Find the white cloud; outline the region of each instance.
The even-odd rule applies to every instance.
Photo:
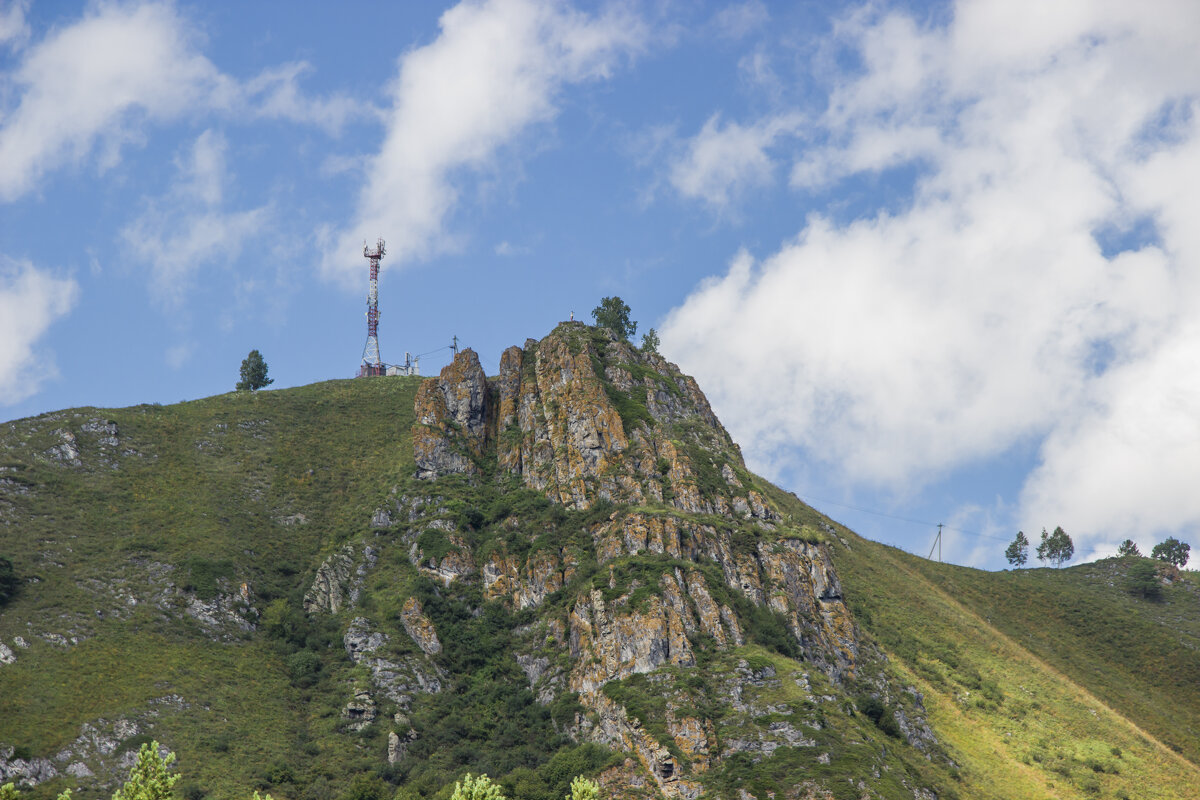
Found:
[[[740,39],[760,29],[769,22],[770,15],[765,5],[758,0],[748,0],[744,2],[731,4],[715,14],[710,23],[711,28],[719,36],[731,39]]]
[[[674,159],[669,172],[670,183],[685,198],[701,200],[716,211],[724,211],[743,193],[751,189],[769,185],[773,179],[774,163],[767,151],[782,137],[794,134],[804,121],[800,114],[784,114],[747,126],[732,122],[722,126],[718,115],[710,116],[698,134],[687,141],[682,152]]]
[[[1200,8],[1191,2],[1162,3],[1154,14],[1119,3],[1018,4],[996,1],[959,4],[947,28],[923,28],[903,15],[862,11],[842,22],[837,33],[862,56],[862,73],[835,78],[826,115],[817,122],[826,143],[796,157],[791,181],[799,188],[834,185],[845,176],[916,163],[921,171],[908,205],[841,224],[821,214],[806,219],[800,234],[760,262],[739,253],[726,274],[706,281],[669,317],[662,330],[665,349],[696,374],[753,459],[782,469],[806,460],[825,464],[847,484],[910,489],[962,465],[996,457],[1016,445],[1043,442],[1040,467],[1028,479],[1016,517],[1025,531],[1064,525],[1082,554],[1121,539],[1200,523],[1200,493],[1186,491],[1186,481],[1200,469],[1200,385],[1193,377],[1200,352],[1200,229],[1193,223],[1200,213],[1200,54],[1192,40],[1200,25]],[[1157,234],[1113,254],[1096,242],[1098,230],[1129,228],[1130,220],[1147,220]],[[769,167],[748,158],[751,177]]]
[[[249,239],[263,235],[272,218],[269,205],[242,211],[223,210],[224,187],[228,181],[225,139],[217,132],[206,130],[196,139],[185,158],[177,160],[178,179],[163,197],[148,201],[144,212],[121,231],[120,237],[134,258],[148,266],[152,293],[167,305],[179,305],[190,287],[190,278],[199,268],[226,266],[237,260]]]
[[[383,146],[365,170],[366,185],[360,195],[355,220],[346,230],[325,233],[325,274],[358,278],[360,265],[352,258],[363,241],[382,236],[388,241],[388,267],[423,258],[452,246],[453,237],[445,232],[446,219],[457,203],[461,174],[488,168],[501,148],[509,146],[532,125],[552,119],[557,114],[556,99],[564,85],[608,76],[621,56],[639,49],[645,35],[641,21],[616,5],[594,17],[557,3],[532,0],[488,0],[484,2],[463,2],[442,14],[438,39],[401,56]]]
[[[12,110],[0,109],[0,201],[12,201],[32,190],[43,175],[63,165],[79,165],[97,151],[101,170],[118,163],[122,146],[136,137],[147,121],[163,121],[212,111],[242,118],[278,118],[319,125],[336,132],[347,118],[359,111],[345,98],[312,99],[302,96],[295,81],[308,67],[300,63],[270,69],[243,84],[221,72],[196,49],[195,36],[171,4],[140,3],[128,5],[100,4],[79,21],[54,31],[26,51],[16,71],[0,78],[0,95],[20,98]]]
[[[27,8],[27,3],[17,0],[4,9],[0,9],[0,45],[6,45],[14,50],[20,48],[30,35],[30,29],[25,20],[25,15]]]
[[[36,393],[43,381],[57,374],[51,354],[37,348],[37,344],[52,323],[70,311],[78,296],[78,286],[74,280],[55,277],[26,261],[16,261],[0,255],[0,404],[13,404]]]

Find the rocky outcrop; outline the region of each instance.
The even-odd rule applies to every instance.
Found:
[[[306,612],[325,611],[336,614],[344,607],[354,607],[358,602],[367,572],[376,564],[379,550],[370,545],[364,545],[361,558],[357,558],[356,545],[347,544],[326,559],[318,569],[311,586],[304,596],[303,605]]]
[[[631,503],[666,502],[688,513],[730,513],[735,501],[751,517],[755,504],[748,495],[709,496],[700,490],[702,472],[745,471],[740,454],[693,380],[656,354],[642,353],[604,330],[565,322],[544,339],[505,350],[500,361],[500,374],[489,385],[473,351],[463,350],[439,377],[423,382],[415,400],[414,451],[418,477],[431,478],[454,473],[478,474],[480,460],[493,442],[498,466],[557,502],[583,510],[601,499]]]
[[[59,773],[48,759],[42,758],[22,758],[14,757],[15,748],[0,746],[0,785],[8,783],[14,783],[20,786],[31,787],[43,782],[57,778]]]
[[[695,658],[687,638],[684,619],[675,607],[652,595],[641,609],[628,608],[628,603],[615,603],[610,607],[601,591],[595,590],[579,599],[570,612],[569,642],[572,659],[575,663],[570,680],[571,690],[583,693],[593,693],[607,682],[638,673],[650,672],[664,665],[694,666]]]
[[[390,638],[387,634],[373,629],[365,617],[356,617],[349,625],[343,637],[345,651],[352,662],[367,667],[372,687],[405,710],[409,708],[417,695],[438,693],[442,690],[443,677],[432,663],[422,656],[393,656],[388,654],[387,648]]]
[[[192,594],[187,595],[186,613],[200,624],[214,640],[231,641],[255,630],[259,612],[253,604],[253,594],[248,583],[242,582],[235,591],[222,590],[212,599],[204,599]],[[233,588],[226,585],[223,589]]]
[[[440,376],[422,383],[415,398],[416,424],[413,429],[413,445],[418,477],[430,479],[449,474],[478,472],[477,461],[484,449],[486,432],[488,388],[486,378],[475,352],[468,348],[458,353],[452,363],[442,370]]]
[[[342,716],[347,722],[347,729],[354,732],[361,731],[373,722],[377,715],[376,704],[369,691],[365,689],[359,689],[354,694],[352,698],[343,709]]]
[[[150,701],[146,707],[135,713],[114,719],[98,718],[80,725],[78,736],[49,758],[31,757],[15,757],[16,749],[0,745],[0,785],[11,782],[23,787],[29,787],[63,776],[85,779],[88,786],[108,789],[125,780],[136,758],[136,749],[125,746],[132,738],[152,732],[158,718],[164,714],[175,714],[190,707],[180,695],[167,695]]]
[[[447,586],[459,578],[473,574],[476,570],[470,547],[461,536],[452,533],[447,536],[450,546],[441,556],[427,556],[414,540],[411,545],[409,554],[410,562],[419,568],[424,574],[437,579]],[[430,528],[443,529],[431,524]]]
[[[767,605],[784,616],[808,658],[824,666],[833,678],[851,674],[858,656],[857,635],[826,547],[795,538],[759,542],[753,552],[738,551],[730,533],[677,516],[618,512],[593,531],[597,560],[603,564],[621,557],[648,553],[697,562],[711,561],[720,568],[726,584],[758,606]],[[716,604],[699,574],[692,571],[687,577],[687,590],[704,631],[723,645],[743,643],[744,636],[733,609]]]
[[[408,634],[423,652],[430,656],[441,652],[442,647],[433,624],[424,614],[420,602],[414,597],[409,597],[403,607],[400,615],[403,626]]]
[[[335,614],[345,605],[348,598],[350,580],[353,573],[355,549],[353,545],[346,545],[326,559],[318,569],[312,585],[304,597],[303,604],[305,611],[311,613],[319,609]]]
[[[503,551],[494,551],[481,569],[485,596],[489,599],[501,599],[509,602],[518,609],[537,607],[551,594],[564,587],[574,575],[578,567],[578,558],[569,548],[555,550],[541,549],[534,552],[526,559],[522,568],[516,558]]]

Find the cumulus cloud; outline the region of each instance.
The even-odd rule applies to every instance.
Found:
[[[1074,535],[1079,553],[1098,551],[1107,541],[1200,523],[1200,501],[1184,485],[1200,464],[1200,426],[1187,414],[1200,406],[1200,387],[1189,364],[1200,363],[1200,232],[1200,133],[1196,126],[1200,62],[1191,34],[1200,27],[1200,8],[1189,2],[1166,3],[1154,14],[1118,3],[1054,4],[987,1],[958,4],[945,27],[926,27],[905,15],[869,8],[844,19],[835,32],[862,62],[857,74],[833,76],[827,112],[816,122],[823,144],[795,154],[791,179],[797,189],[832,186],[845,177],[913,164],[918,174],[904,208],[875,211],[843,224],[818,213],[805,220],[797,236],[761,261],[741,252],[725,273],[702,283],[662,326],[663,346],[710,388],[715,405],[758,462],[784,469],[804,462],[824,464],[848,484],[908,490],[960,466],[998,456],[1018,444],[1041,443],[1041,465],[1028,477],[1015,518],[1026,531],[1062,524]],[[749,181],[776,163],[749,159]]]
[[[457,203],[461,174],[490,167],[500,149],[510,145],[532,125],[555,117],[557,95],[566,85],[609,76],[621,57],[639,49],[646,37],[641,21],[618,5],[592,16],[557,3],[534,0],[488,0],[484,2],[463,2],[442,14],[438,39],[401,56],[386,121],[387,129],[380,152],[369,161],[354,221],[344,231],[326,231],[324,268],[327,275],[358,277],[358,263],[351,258],[363,241],[385,236],[390,254],[385,267],[423,258],[452,246],[453,237],[445,231],[446,219]]]
[[[767,151],[780,139],[796,132],[803,122],[801,115],[793,113],[770,118],[745,126],[732,122],[722,125],[716,113],[708,119],[699,133],[687,140],[681,153],[672,161],[668,180],[681,196],[702,201],[715,211],[724,211],[746,191],[771,184],[776,164]]]
[[[162,121],[208,112],[288,119],[322,126],[335,132],[355,108],[344,98],[307,99],[298,91],[297,80],[307,67],[303,64],[283,65],[242,83],[223,73],[199,52],[192,29],[171,4],[146,3],[125,5],[99,4],[77,22],[57,30],[25,51],[14,73],[0,78],[0,97],[16,97],[16,106],[6,113],[0,108],[0,201],[11,201],[29,192],[43,175],[63,165],[77,165],[98,151],[101,170],[118,163],[122,146],[138,136],[146,121]],[[20,5],[0,21],[0,33],[20,28]]]
[[[271,211],[269,205],[241,211],[226,211],[223,206],[224,188],[229,179],[226,164],[227,143],[222,135],[207,129],[195,141],[185,156],[177,161],[178,176],[174,184],[164,196],[149,200],[143,212],[120,232],[121,239],[135,259],[149,267],[151,289],[157,298],[168,305],[179,305],[189,288],[191,276],[201,268],[227,266],[239,257],[246,242],[263,231],[270,221]]]
[[[16,261],[0,255],[0,404],[13,404],[36,393],[42,382],[56,374],[51,354],[36,348],[38,343],[52,323],[70,311],[78,296],[78,286],[74,280],[56,277],[26,261]]]

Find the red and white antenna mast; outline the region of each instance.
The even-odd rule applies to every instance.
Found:
[[[363,255],[370,260],[370,275],[369,292],[367,300],[367,338],[363,353],[360,375],[367,376],[379,376],[385,374],[385,367],[381,360],[378,339],[378,324],[380,312],[378,306],[378,278],[380,261],[385,254],[385,242],[381,237],[372,251],[364,242]]]

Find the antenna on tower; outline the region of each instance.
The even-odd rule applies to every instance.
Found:
[[[378,323],[380,314],[378,306],[378,278],[380,261],[385,254],[385,241],[379,237],[374,250],[370,250],[364,241],[363,254],[370,261],[370,280],[367,301],[367,338],[362,357],[362,366],[359,374],[363,377],[384,375],[386,367],[381,360],[378,339]]]

